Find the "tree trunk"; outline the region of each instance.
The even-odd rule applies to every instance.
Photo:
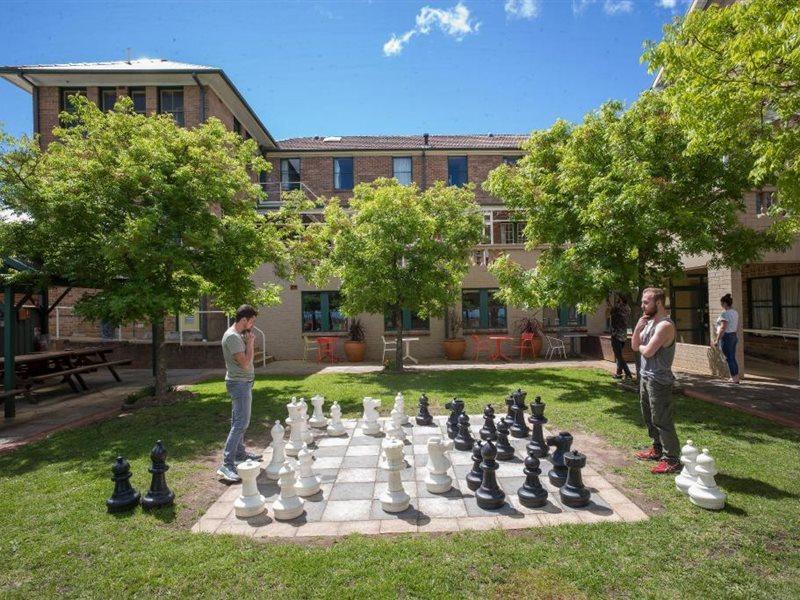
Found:
[[[157,398],[163,396],[168,392],[165,347],[164,317],[158,319],[154,319],[152,326],[153,376],[154,394]]]
[[[403,373],[403,337],[402,310],[399,310],[395,312],[395,319],[397,335],[396,338],[397,343],[396,346],[396,350],[395,373]]]

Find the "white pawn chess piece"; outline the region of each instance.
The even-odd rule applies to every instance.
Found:
[[[324,396],[317,394],[310,399],[313,406],[313,414],[309,421],[309,425],[314,428],[323,429],[327,427],[328,421],[323,412],[323,407],[325,400]]]
[[[254,516],[259,514],[265,510],[265,500],[264,496],[260,494],[258,489],[256,479],[261,470],[261,466],[259,462],[248,459],[237,466],[237,471],[242,480],[242,488],[241,495],[234,501],[234,508],[236,516],[240,518],[245,518]]]
[[[404,490],[401,479],[401,470],[405,467],[403,452],[403,444],[400,440],[394,439],[390,439],[383,445],[383,452],[385,456],[385,462],[383,468],[388,471],[388,483],[387,490],[379,496],[382,508],[385,512],[394,513],[401,512],[409,507],[410,497]]]
[[[381,405],[381,401],[379,399],[368,397],[363,398],[363,408],[364,406],[362,431],[368,435],[375,435],[381,432],[380,424],[378,420],[379,414],[377,410]]]
[[[295,487],[296,492],[299,496],[304,497],[312,496],[320,491],[321,480],[313,472],[313,464],[314,458],[313,453],[305,444],[298,455],[298,466]]]
[[[409,424],[409,418],[405,411],[404,402],[404,395],[399,391],[395,397],[394,408],[400,412],[402,418],[400,424],[405,425]]]
[[[331,416],[330,423],[327,428],[327,432],[329,436],[338,437],[346,435],[346,431],[341,419],[342,412],[338,402],[335,401],[331,408]]]
[[[301,515],[304,510],[304,500],[298,496],[295,489],[295,471],[287,459],[284,463],[279,474],[279,481],[280,493],[278,499],[274,502],[273,507],[274,517],[279,520],[291,520]]]
[[[279,472],[285,459],[285,452],[284,450],[286,443],[284,439],[284,428],[277,419],[271,430],[272,442],[272,455],[270,463],[266,467],[265,472],[268,479],[277,480],[279,476]]]
[[[720,510],[724,508],[726,500],[726,494],[720,490],[715,481],[715,476],[718,472],[714,458],[709,453],[708,449],[703,448],[702,453],[698,456],[695,467],[695,472],[697,476],[697,481],[688,489],[688,494],[692,503],[703,508],[714,510]]]
[[[292,398],[292,401],[287,406],[289,413],[289,418],[285,421],[290,428],[290,437],[288,442],[285,446],[284,451],[287,456],[296,457],[303,445],[303,432],[299,410],[299,406],[296,402],[296,398]]]
[[[314,444],[314,438],[309,425],[308,408],[305,398],[301,397],[298,401],[302,435],[303,442],[307,444]]]
[[[443,441],[441,437],[436,436],[429,439],[427,443],[427,449],[429,457],[427,468],[428,473],[425,480],[426,487],[429,492],[438,494],[448,492],[452,486],[452,479],[447,473],[451,466],[451,462],[446,453],[452,450],[454,445],[452,440]]]
[[[687,440],[686,444],[681,450],[680,462],[684,465],[680,474],[675,477],[676,490],[688,495],[688,490],[697,480],[697,476],[695,472],[696,461],[699,453],[698,449],[694,446],[692,440]]]

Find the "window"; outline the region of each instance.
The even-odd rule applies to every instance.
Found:
[[[462,290],[462,312],[463,326],[464,330],[487,329],[507,329],[507,307],[496,298],[497,290],[493,289]]]
[[[393,160],[393,176],[401,185],[410,185],[412,182],[412,161],[411,157],[395,157]]]
[[[500,237],[499,242],[501,244],[519,244],[524,242],[524,228],[525,224],[520,222],[499,222],[499,228]]]
[[[144,115],[146,114],[146,91],[142,88],[129,88],[128,93],[129,96],[133,102],[134,112]]]
[[[429,330],[430,326],[429,319],[422,319],[417,313],[413,313],[407,309],[402,309],[403,329],[404,331],[415,330]],[[384,319],[384,331],[395,331],[396,329],[392,315],[387,314]]]
[[[159,92],[159,113],[164,113],[171,114],[179,126],[185,126],[183,89],[161,89]]]
[[[773,327],[796,329],[800,328],[800,275],[790,275],[788,276],[755,278],[748,280],[749,318],[750,326],[755,329],[769,329]]]
[[[81,96],[86,97],[87,95],[85,88],[61,88],[60,93],[60,111],[64,111],[70,114],[75,114],[75,108],[70,100],[74,96]],[[60,124],[64,126],[65,122]]]
[[[464,186],[467,182],[467,156],[452,156],[448,158],[448,185],[459,186]]]
[[[323,292],[302,292],[301,296],[302,312],[302,332],[342,332],[347,331],[347,320],[340,310],[341,301],[339,291],[325,291]]]
[[[563,327],[573,327],[575,326],[582,327],[586,325],[586,314],[578,313],[576,306],[566,305],[562,305],[558,307],[557,318],[557,325]]]
[[[353,173],[353,157],[348,157],[346,158],[334,158],[334,189],[339,190],[352,190],[354,180]]]
[[[263,192],[267,194],[268,180],[268,171],[259,171],[259,184]]]
[[[773,325],[773,283],[772,278],[749,279],[750,309],[750,323],[752,328],[757,329],[770,329]]]
[[[522,156],[503,156],[503,160],[502,158],[504,164],[512,166],[516,166],[521,157]]]
[[[483,244],[521,244],[525,242],[524,236],[525,222],[516,220],[519,217],[512,212],[507,210],[484,211],[484,235]]]
[[[115,88],[104,88],[100,90],[100,108],[103,112],[107,112],[113,109],[115,104],[117,100],[117,92]]]
[[[281,187],[282,191],[286,191],[300,189],[301,173],[300,158],[289,158],[287,159],[281,159],[280,170],[281,168]]]
[[[237,118],[233,116],[233,131],[238,134],[241,134],[241,124]]]
[[[775,192],[773,191],[761,191],[756,194],[756,215],[766,214],[772,205],[774,200]]]

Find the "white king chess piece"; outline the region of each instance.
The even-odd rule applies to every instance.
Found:
[[[404,395],[399,391],[395,397],[394,404],[394,409],[398,410],[401,414],[401,418],[400,425],[406,425],[410,423],[409,418],[405,411],[404,402]]]
[[[698,457],[696,463],[695,470],[697,477],[697,481],[689,488],[688,492],[691,502],[700,507],[712,510],[720,510],[724,508],[726,500],[726,494],[720,490],[715,481],[715,476],[718,472],[716,467],[715,460],[709,453],[708,449],[704,448]]]
[[[268,479],[277,480],[279,476],[279,472],[285,459],[285,454],[284,450],[286,443],[284,439],[284,428],[277,419],[271,430],[272,442],[272,455],[270,463],[266,467],[265,472]]]
[[[338,437],[346,435],[346,431],[341,419],[342,412],[338,402],[335,401],[331,408],[331,416],[330,423],[327,428],[328,435],[334,437]]]
[[[364,407],[362,430],[366,435],[375,435],[381,432],[380,424],[378,420],[379,416],[378,409],[382,403],[379,399],[368,397],[363,398],[363,409]]]
[[[427,468],[428,473],[425,480],[426,487],[429,492],[439,494],[444,493],[450,490],[452,486],[452,479],[447,473],[451,466],[451,462],[446,453],[452,450],[454,445],[452,440],[443,441],[441,437],[436,436],[429,439],[427,443],[427,449],[429,457]]]
[[[241,495],[234,501],[234,508],[236,516],[242,518],[252,517],[259,514],[265,510],[265,500],[264,496],[260,494],[258,489],[256,479],[261,470],[261,466],[259,462],[248,459],[237,466],[237,471],[242,480],[242,488]]]
[[[695,472],[696,461],[699,453],[698,449],[694,446],[692,440],[687,440],[686,445],[682,447],[680,461],[684,465],[682,471],[675,478],[676,489],[684,494],[688,494],[688,490],[697,480],[697,476]]]
[[[314,443],[314,438],[309,425],[308,408],[305,398],[301,397],[298,401],[299,409],[301,420],[302,436],[303,442],[309,445]]]
[[[324,396],[317,394],[310,399],[313,407],[313,414],[309,421],[309,425],[314,428],[323,429],[327,427],[328,421],[323,412],[323,407],[325,400]]]
[[[313,464],[314,458],[313,453],[305,444],[298,454],[298,468],[295,486],[296,493],[302,497],[307,497],[315,494],[320,491],[320,478],[313,473]]]
[[[287,459],[282,467],[279,474],[279,481],[280,493],[278,499],[274,502],[273,507],[274,517],[279,520],[291,520],[301,515],[304,510],[304,501],[297,494],[295,490],[295,471]]]
[[[296,402],[296,398],[292,398],[292,401],[287,406],[289,413],[289,417],[285,420],[290,429],[290,438],[284,449],[286,455],[293,457],[297,456],[304,443],[303,438],[303,432],[299,410],[299,406]]]
[[[382,508],[385,512],[392,513],[401,512],[409,507],[410,497],[404,490],[401,479],[401,471],[405,465],[403,453],[403,443],[399,440],[395,439],[391,439],[383,445],[383,452],[385,456],[385,462],[383,468],[388,471],[388,483],[387,490],[379,496]]]

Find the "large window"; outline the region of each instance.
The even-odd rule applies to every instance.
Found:
[[[794,329],[800,328],[800,275],[789,275],[789,276],[754,278],[748,280],[749,320],[752,329],[768,329],[775,327]]]
[[[412,161],[411,157],[395,157],[393,160],[393,176],[401,185],[410,185],[412,182]]]
[[[85,88],[61,88],[59,96],[60,110],[71,114],[75,114],[75,108],[70,99],[74,96],[82,96],[86,97],[87,94]],[[61,123],[62,127],[66,123]]]
[[[286,191],[300,189],[301,175],[301,167],[300,158],[289,158],[285,159],[281,159],[280,170],[281,168],[281,190]]]
[[[403,331],[416,330],[429,330],[430,326],[429,319],[423,319],[418,314],[406,309],[402,309]],[[393,319],[393,315],[387,314],[384,319],[384,331],[397,331]]]
[[[129,88],[128,93],[129,96],[133,102],[134,111],[139,114],[146,115],[146,92],[144,88]]]
[[[462,312],[463,326],[465,330],[488,329],[507,329],[507,307],[496,298],[497,290],[491,289],[472,289],[462,291]]]
[[[334,166],[334,189],[339,190],[352,190],[354,182],[353,169],[353,158],[351,157],[333,158]]]
[[[468,178],[467,156],[452,156],[448,158],[448,185],[461,186],[466,185]]]
[[[185,126],[184,107],[184,98],[182,89],[159,89],[159,112],[171,114],[179,126]]]
[[[302,332],[342,332],[347,331],[347,320],[340,310],[341,301],[339,291],[324,291],[322,292],[302,292],[301,296],[302,312]]]
[[[102,88],[100,91],[100,107],[102,111],[107,112],[112,110],[117,100],[117,93],[116,88]]]
[[[518,216],[512,212],[507,210],[489,210],[484,213],[484,237],[482,243],[487,244],[523,244],[525,241],[524,236],[525,222],[518,220]]]

